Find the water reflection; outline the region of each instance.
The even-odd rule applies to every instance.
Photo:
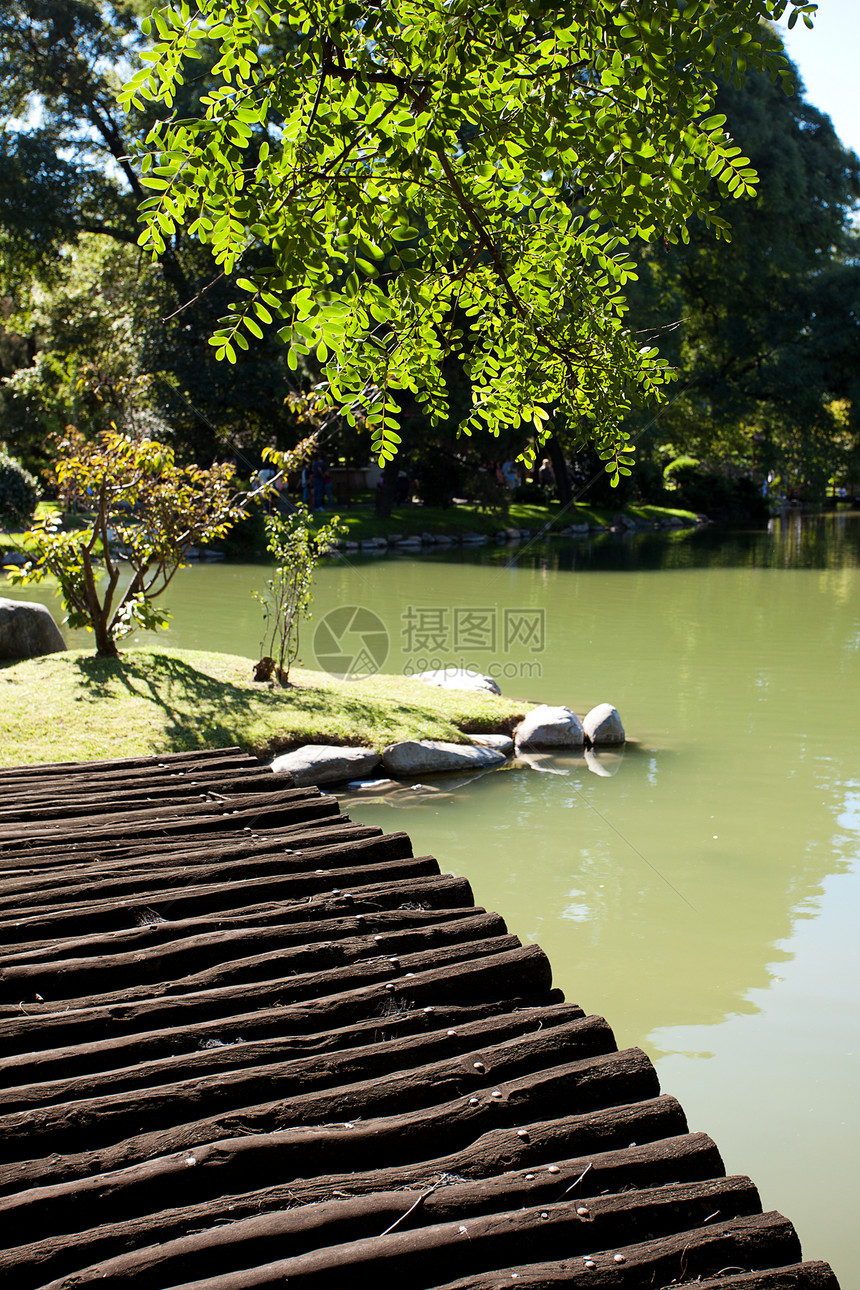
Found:
[[[450,563],[480,563],[498,566],[513,565],[555,572],[596,572],[718,568],[853,569],[860,567],[860,526],[857,512],[836,512],[810,516],[787,512],[761,528],[730,532],[710,525],[699,529],[594,533],[580,538],[535,538],[519,546],[488,546],[474,550],[434,552],[425,557],[428,561]]]

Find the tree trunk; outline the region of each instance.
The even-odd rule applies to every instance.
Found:
[[[375,505],[375,514],[381,518],[389,518],[393,508],[396,492],[397,477],[402,463],[398,456],[386,462],[380,484],[377,490]]]
[[[561,446],[554,431],[547,440],[545,445],[553,468],[559,500],[563,506],[567,507],[572,503],[573,499],[569,475]]]
[[[116,642],[110,632],[102,615],[96,615],[93,620],[93,624],[97,648],[96,653],[98,657],[109,658],[119,658],[119,653]]]

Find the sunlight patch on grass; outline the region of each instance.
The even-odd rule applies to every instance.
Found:
[[[261,758],[307,742],[379,747],[404,739],[425,738],[464,742],[464,732],[509,730],[528,705],[496,696],[437,689],[401,676],[376,676],[356,682],[339,681],[322,673],[293,668],[289,688],[272,688],[252,682],[254,661],[236,656],[197,651],[140,649],[127,652],[115,661],[79,651],[55,654],[0,667],[0,760],[5,765],[112,758],[237,745]]]

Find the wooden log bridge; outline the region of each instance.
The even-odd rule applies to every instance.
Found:
[[[350,822],[332,795],[294,786],[234,748],[217,752],[0,770],[0,1226],[0,1283],[21,1290],[109,1284],[143,1290],[340,1289],[373,1285],[411,1290],[540,1290],[565,1284],[589,1290],[695,1284],[751,1290],[838,1290],[828,1265],[803,1262],[793,1226],[777,1213],[764,1213],[751,1180],[726,1176],[717,1148],[704,1133],[690,1133],[678,1102],[660,1092],[654,1067],[638,1048],[619,1052],[606,1022],[563,1000],[543,951],[510,935],[501,917],[475,906],[468,881],[441,873],[435,858],[414,856],[408,836]]]

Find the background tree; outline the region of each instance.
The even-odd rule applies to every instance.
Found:
[[[716,102],[761,178],[755,198],[732,207],[732,243],[716,246],[701,223],[691,220],[689,242],[670,246],[654,243],[642,257],[640,280],[631,292],[631,318],[647,335],[668,325],[664,350],[680,372],[675,396],[644,437],[643,448],[661,444],[665,455],[685,454],[763,479],[773,471],[787,485],[820,493],[830,476],[844,471],[858,437],[860,352],[858,239],[853,217],[860,195],[860,161],[838,141],[830,121],[798,95],[787,97],[764,76],[753,70],[740,87],[722,82]]]
[[[115,98],[124,71],[139,65],[140,15],[152,8],[148,0],[11,0],[0,11],[0,293],[5,293],[4,343],[0,344],[0,376],[14,379],[0,389],[0,431],[35,470],[44,467],[47,437],[71,422],[96,433],[123,413],[104,396],[110,385],[130,377],[149,378],[138,385],[136,407],[152,411],[157,437],[171,436],[179,456],[204,461],[239,452],[248,458],[248,474],[261,444],[295,439],[295,421],[284,403],[288,388],[284,349],[273,339],[255,344],[243,371],[225,380],[206,341],[227,303],[225,284],[213,280],[210,257],[178,234],[166,240],[154,263],[138,247],[137,205],[147,195],[131,153],[153,119],[147,112],[122,113]],[[189,111],[196,110],[207,83],[205,66],[183,93]]]

